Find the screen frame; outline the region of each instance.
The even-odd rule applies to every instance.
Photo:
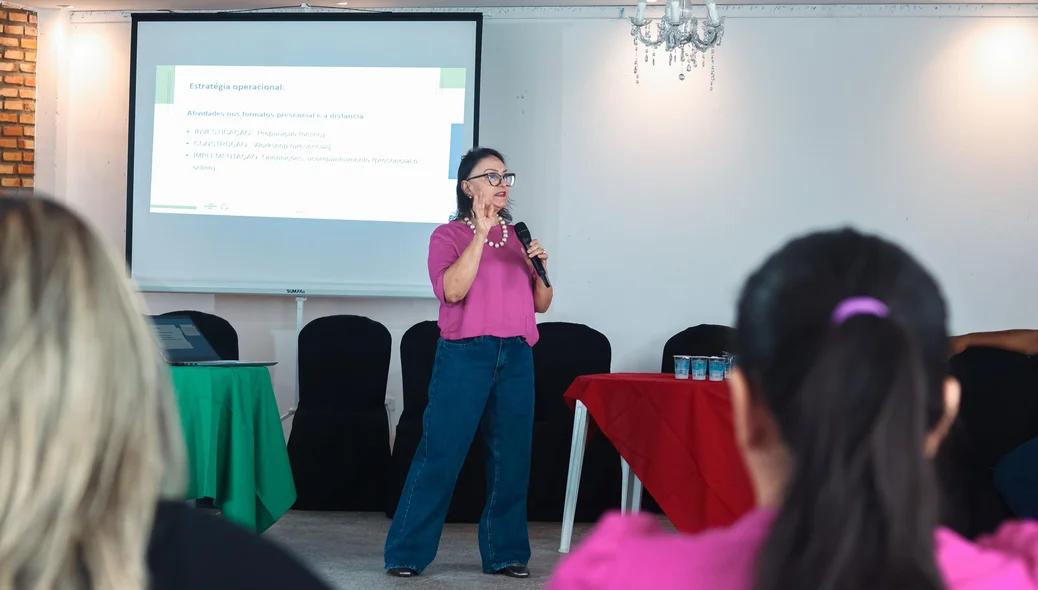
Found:
[[[137,62],[138,25],[142,22],[312,22],[320,21],[329,22],[472,22],[476,25],[473,112],[473,148],[479,146],[483,25],[484,17],[481,12],[351,12],[328,13],[285,13],[279,12],[257,13],[224,12],[208,13],[131,13],[131,20],[128,135],[125,254],[128,271],[132,277],[134,163],[136,124]]]

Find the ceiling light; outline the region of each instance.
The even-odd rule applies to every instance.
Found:
[[[348,3],[347,1],[343,1],[341,2],[337,2],[337,5],[344,6],[348,5]]]
[[[658,47],[668,53],[670,65],[679,64],[681,72],[678,79],[684,80],[686,76],[685,72],[689,72],[700,64],[699,53],[711,52],[711,90],[714,82],[713,51],[721,42],[725,28],[725,19],[718,15],[716,0],[705,0],[707,17],[701,30],[698,19],[692,16],[694,0],[671,0],[667,2],[665,15],[658,22],[657,27],[650,27],[654,22],[646,17],[646,4],[655,0],[639,0],[636,15],[629,19],[632,25],[631,34],[634,38],[635,54],[635,72],[636,83],[640,83],[639,67],[640,45],[645,45],[644,61],[649,62],[649,50],[652,49],[652,62],[655,66],[655,54]],[[656,39],[651,38],[651,28],[657,28]],[[705,54],[701,63],[706,66]]]

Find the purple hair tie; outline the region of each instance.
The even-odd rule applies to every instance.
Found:
[[[853,316],[864,315],[870,315],[882,318],[886,318],[889,311],[887,305],[877,299],[870,297],[852,297],[843,301],[834,309],[831,320],[834,325],[840,325]]]

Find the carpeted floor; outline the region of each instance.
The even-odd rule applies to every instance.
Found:
[[[333,587],[345,590],[376,590],[391,589],[450,590],[539,589],[545,585],[551,571],[561,556],[558,552],[561,525],[557,523],[529,523],[532,554],[530,565],[532,576],[527,580],[484,575],[481,571],[477,537],[477,524],[446,524],[436,560],[420,577],[408,579],[391,578],[384,573],[382,551],[390,520],[380,513],[293,512],[289,513],[265,534],[289,549],[320,573]],[[579,523],[574,530],[574,541],[578,540],[591,526]]]

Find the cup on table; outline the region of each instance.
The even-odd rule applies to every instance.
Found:
[[[721,357],[709,357],[709,381],[721,381],[725,378],[727,362],[725,358]]]
[[[687,380],[689,377],[691,361],[691,357],[682,355],[674,355],[674,373],[676,379],[680,379]]]
[[[708,358],[699,356],[695,357],[691,357],[691,376],[693,380],[701,381],[706,380],[708,372]]]
[[[723,358],[725,362],[725,375],[724,375],[726,379],[731,377],[735,367],[735,356],[726,353]]]

